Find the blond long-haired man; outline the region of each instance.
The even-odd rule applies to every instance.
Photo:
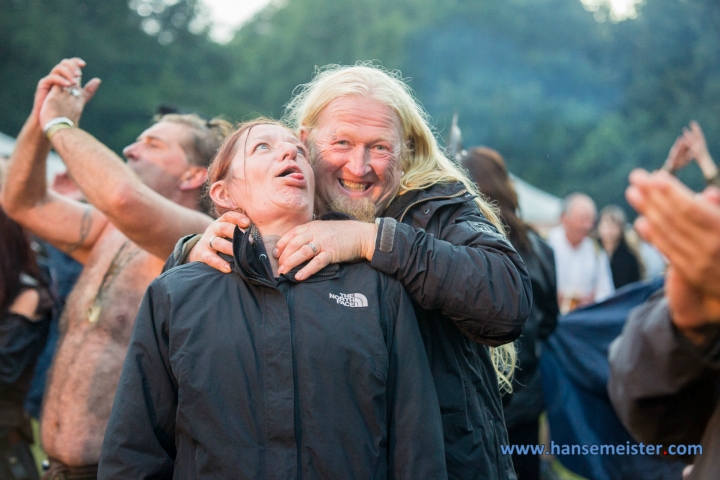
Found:
[[[315,221],[296,227],[279,239],[273,253],[278,259],[281,273],[294,272],[294,279],[304,280],[329,264],[365,260],[376,269],[399,280],[412,298],[435,382],[442,415],[448,476],[453,479],[515,479],[510,455],[504,455],[500,449],[507,441],[499,389],[508,382],[515,356],[510,343],[519,336],[530,310],[531,283],[523,262],[502,233],[502,227],[493,209],[483,200],[473,183],[441,150],[428,123],[428,117],[400,76],[369,64],[353,66],[332,66],[322,69],[309,84],[303,86],[287,107],[286,120],[308,147],[316,179],[318,214],[336,210],[352,215],[358,221]],[[190,251],[188,261],[200,260],[228,273],[231,267],[215,253],[232,253],[230,240],[236,224],[245,229],[251,222],[242,212],[229,212],[213,223]],[[183,262],[190,249],[181,242],[171,263]]]

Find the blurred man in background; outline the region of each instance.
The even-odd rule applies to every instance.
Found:
[[[563,314],[579,307],[603,300],[611,295],[614,291],[609,261],[606,253],[593,242],[589,235],[594,226],[597,210],[594,201],[583,193],[572,193],[564,199],[560,225],[550,230],[547,240],[554,250],[557,275],[558,303]]]
[[[42,415],[41,432],[43,447],[51,459],[51,467],[45,478],[94,478],[106,426],[137,310],[146,287],[160,272],[177,239],[183,235],[204,229],[212,220],[202,212],[201,195],[209,163],[230,127],[226,122],[207,122],[194,115],[168,115],[142,133],[136,142],[125,148],[126,165],[111,151],[87,133],[76,127],[85,103],[91,99],[100,84],[97,78],[80,87],[82,60],[75,58],[61,61],[38,85],[33,110],[17,140],[4,184],[2,201],[9,215],[30,231],[66,252],[84,265],[84,270],[68,300],[61,322],[62,337],[51,371]],[[45,164],[51,144],[63,159],[90,205],[81,204],[49,190],[46,185]],[[185,222],[175,221],[181,215]]]

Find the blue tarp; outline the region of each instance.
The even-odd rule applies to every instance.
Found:
[[[640,282],[628,285],[606,301],[576,310],[560,318],[556,331],[544,343],[540,362],[551,440],[557,445],[631,445],[636,444],[615,414],[607,393],[609,366],[607,358],[609,345],[621,332],[629,312],[644,301],[663,285],[663,279],[659,278],[649,282]],[[604,455],[561,455],[556,455],[565,468],[592,480],[677,480],[681,478],[683,463],[670,462],[658,456]]]

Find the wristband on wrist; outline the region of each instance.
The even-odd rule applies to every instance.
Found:
[[[59,130],[63,128],[70,128],[75,127],[74,122],[68,118],[63,116],[54,118],[47,122],[43,128],[43,132],[49,140],[53,134]]]
[[[67,128],[73,128],[73,127],[69,125],[64,123],[60,123],[49,128],[46,134],[46,136],[50,141],[52,137],[57,131]]]

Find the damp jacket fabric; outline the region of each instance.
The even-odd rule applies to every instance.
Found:
[[[412,301],[436,388],[442,417],[448,478],[456,480],[509,480],[515,478],[511,456],[502,452],[502,446],[508,443],[498,382],[488,347],[512,342],[520,336],[531,310],[531,281],[524,263],[510,243],[481,212],[472,194],[460,183],[446,183],[398,195],[381,215],[371,267],[399,281]],[[165,268],[171,268],[182,263],[199,236],[188,236],[179,241]]]
[[[488,347],[512,342],[520,336],[531,309],[531,281],[524,263],[510,243],[480,211],[473,196],[459,183],[433,185],[426,190],[411,191],[396,197],[383,214],[371,266],[400,281],[412,299],[436,386],[442,416],[448,477],[457,480],[515,479],[511,456],[502,452],[502,446],[508,443],[498,382]]]
[[[249,236],[235,230],[233,272],[226,275],[198,262],[169,270],[151,284],[140,308],[105,437],[98,478],[129,479],[150,478],[319,479],[340,478],[445,479],[446,473],[441,420],[436,393],[411,302],[398,282],[362,263],[331,265],[302,283],[294,280],[294,271],[274,279],[261,241],[249,242]]]

